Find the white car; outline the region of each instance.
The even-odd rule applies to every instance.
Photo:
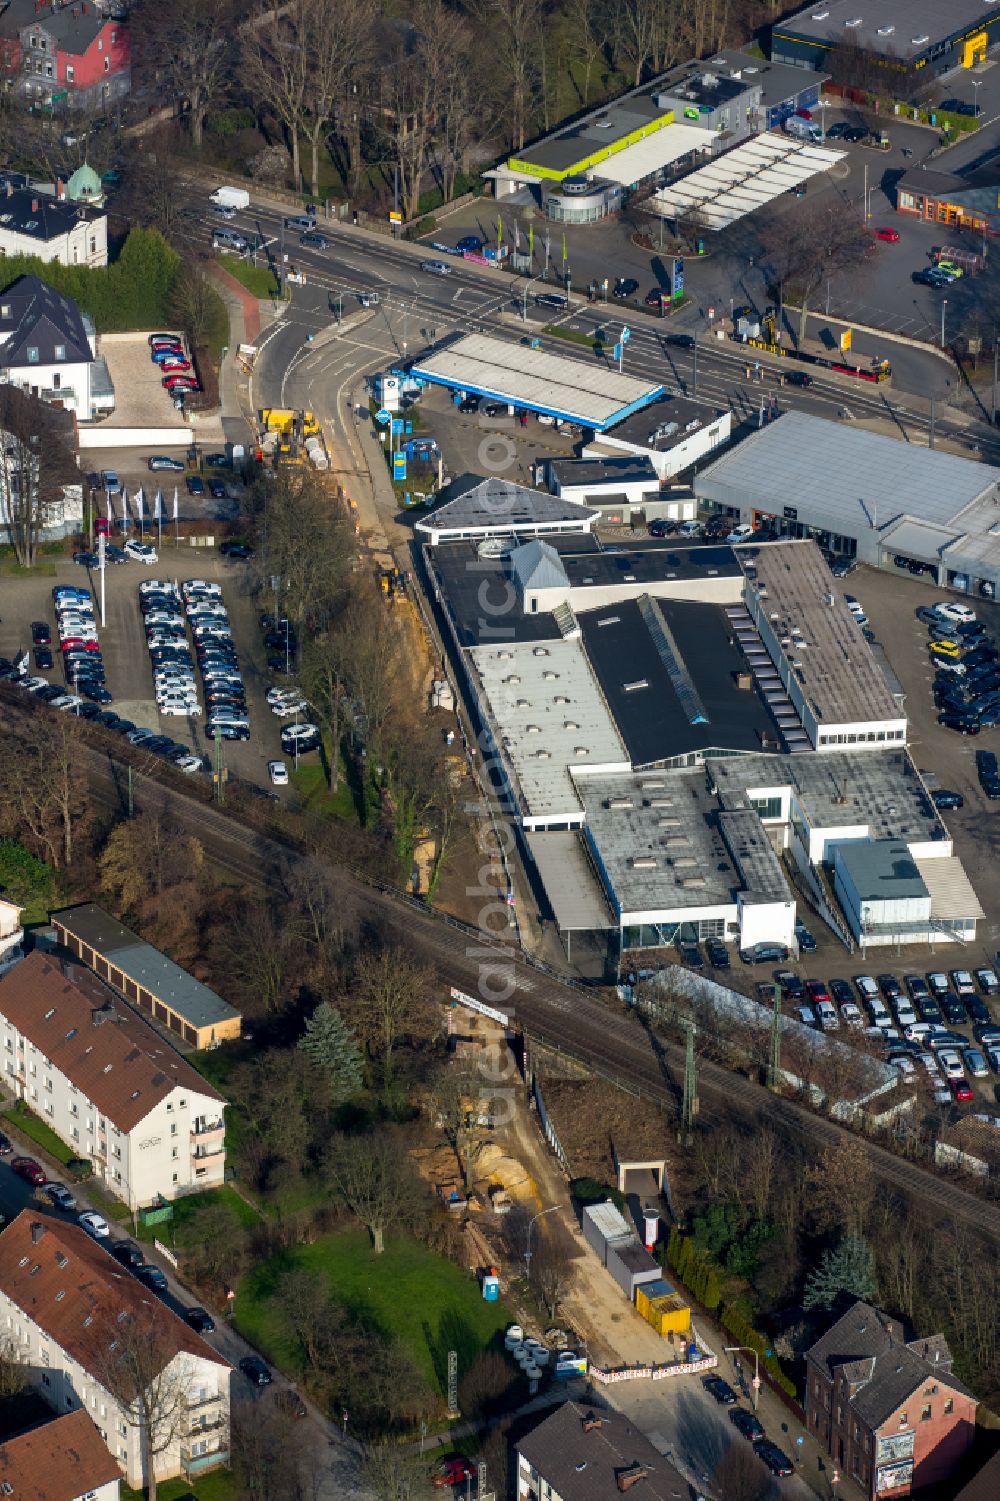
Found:
[[[864,1019],[859,1007],[853,1002],[843,1002],[840,1008],[841,1016],[845,1024],[854,1029],[861,1029],[864,1025]]]
[[[270,781],[272,785],[281,786],[287,785],[289,780],[287,767],[283,761],[279,760],[273,760],[268,763],[268,769]]]
[[[170,701],[159,705],[160,713],[167,717],[198,717],[202,715],[203,711],[200,705],[195,702]]]
[[[92,1212],[88,1212],[78,1215],[78,1224],[90,1235],[96,1239],[110,1238],[110,1228],[106,1219],[99,1214]]]
[[[820,1000],[815,1002],[815,1010],[821,1026],[824,1031],[835,1030],[839,1028],[839,1019],[835,1008],[830,1000]]]
[[[296,742],[319,742],[320,738],[319,728],[315,724],[306,723],[302,724],[284,726],[281,731],[281,737],[284,749],[292,748]]]
[[[203,764],[201,758],[192,754],[193,755],[183,757],[174,763],[177,768],[186,774],[193,774],[203,769]]]
[[[135,540],[130,540],[124,544],[123,550],[129,557],[149,565],[155,564],[158,560],[158,556],[154,548],[148,544]]]
[[[165,580],[146,580],[139,583],[139,591],[141,595],[152,593],[159,593],[171,595],[179,600],[179,592],[173,583]]]
[[[931,992],[934,997],[939,997],[948,992],[950,987],[947,975],[943,972],[933,972],[928,974],[928,982]]]
[[[69,712],[81,706],[84,702],[83,698],[75,694],[68,694],[51,702],[50,706],[58,709],[64,712]]]
[[[420,268],[423,272],[436,275],[443,276],[451,274],[451,267],[442,261],[438,260],[428,260],[420,262]]]
[[[964,1080],[965,1073],[961,1059],[956,1050],[944,1049],[938,1052],[937,1056],[939,1064],[945,1075],[950,1080]]]
[[[291,699],[271,704],[271,710],[272,714],[282,719],[303,713],[309,708],[306,699],[291,700]]]
[[[903,1076],[908,1078],[914,1076],[916,1072],[915,1065],[911,1057],[907,1054],[893,1054],[886,1061],[893,1067]]]
[[[747,542],[753,537],[754,531],[754,527],[749,523],[742,523],[733,528],[725,538],[725,542],[730,545],[736,545]]]
[[[961,602],[939,602],[932,607],[941,619],[957,623],[973,623],[976,619],[976,612]]]
[[[901,997],[896,1000],[894,1008],[899,1026],[905,1029],[917,1023],[917,1017],[910,1002],[905,997]]]
[[[970,972],[963,969],[958,969],[951,972],[952,988],[960,995],[966,995],[975,994],[976,988]]]
[[[214,596],[218,598],[222,597],[222,586],[212,581],[197,579],[185,580],[180,586],[185,598],[198,593]]]

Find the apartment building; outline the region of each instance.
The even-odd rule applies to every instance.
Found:
[[[952,1372],[952,1355],[942,1334],[909,1340],[901,1324],[859,1300],[806,1353],[806,1418],[808,1429],[849,1479],[855,1481],[869,1498],[902,1497],[917,1491],[928,1492],[950,1480],[973,1441],[977,1400]]]
[[[174,1049],[87,969],[37,949],[0,979],[0,1057],[5,1085],[51,1126],[75,1153],[91,1162],[95,1174],[132,1210],[222,1184],[225,1170],[224,1099]]]
[[[634,1492],[634,1501],[688,1501],[693,1493],[691,1483],[623,1415],[604,1409],[596,1411],[574,1402],[565,1402],[517,1442],[516,1501],[616,1501],[625,1491]]]
[[[21,924],[21,908],[6,899],[0,898],[0,976],[23,959],[23,930]]]
[[[79,1227],[42,1219],[26,1209],[0,1233],[0,1334],[12,1341],[32,1380],[57,1413],[86,1411],[131,1488],[142,1488],[150,1482],[144,1455],[147,1447],[139,1405],[123,1396],[140,1379],[156,1387],[158,1415],[152,1418],[156,1479],[161,1480],[184,1474],[188,1479],[228,1461],[231,1365]]]
[[[81,1407],[74,1411],[55,1416],[22,1432],[8,1435],[0,1444],[0,1494],[18,1501],[120,1501],[121,1470],[109,1452],[93,1421]]]

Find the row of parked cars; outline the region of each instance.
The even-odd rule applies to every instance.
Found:
[[[787,1455],[772,1441],[767,1438],[763,1426],[755,1413],[738,1405],[738,1397],[733,1387],[720,1376],[711,1375],[703,1378],[703,1386],[716,1402],[729,1409],[728,1417],[738,1432],[750,1442],[757,1456],[775,1477],[785,1477],[793,1474],[793,1467]]]
[[[250,739],[250,724],[244,682],[220,585],[211,581],[195,579],[185,581],[181,586],[188,623],[191,628],[203,683],[206,711],[205,732],[208,738],[245,741]]]
[[[155,699],[159,713],[168,717],[200,717],[203,711],[198,699],[193,658],[188,642],[181,592],[170,580],[149,580],[139,586],[139,602],[151,664]]]
[[[161,374],[163,388],[175,401],[200,390],[200,384],[185,351],[183,342],[179,336],[169,333],[154,333],[149,336],[150,358]]]
[[[917,613],[928,629],[928,651],[935,670],[933,693],[939,724],[957,733],[973,737],[1000,724],[1000,649],[969,606],[961,602],[948,601],[920,608]]]

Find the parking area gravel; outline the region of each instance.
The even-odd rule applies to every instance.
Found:
[[[143,333],[102,334],[100,342],[100,352],[106,360],[115,390],[116,407],[113,416],[101,427],[126,428],[156,427],[178,429],[178,442],[184,441],[184,435],[189,424],[162,387],[162,374],[158,366],[151,361],[148,336]]]

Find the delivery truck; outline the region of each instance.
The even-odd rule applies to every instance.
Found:
[[[248,190],[229,186],[222,186],[210,193],[210,201],[218,207],[239,210],[244,210],[250,207],[250,196]]]

